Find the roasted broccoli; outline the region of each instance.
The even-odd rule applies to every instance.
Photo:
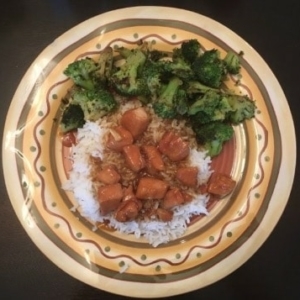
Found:
[[[181,87],[180,87],[175,95],[175,99],[176,111],[178,116],[185,116],[187,113],[189,109],[188,102],[188,95],[186,91]]]
[[[201,125],[202,126],[194,126],[193,129],[196,135],[196,138],[199,143],[202,144],[207,151],[207,154],[212,157],[218,155],[221,151],[225,142],[230,140],[233,136],[234,132],[233,128],[230,124],[223,122],[219,121],[217,122],[213,122]]]
[[[111,112],[117,107],[117,103],[111,93],[103,89],[93,90],[75,89],[71,94],[70,103],[80,105],[81,109],[83,110],[84,116],[85,121],[89,120],[92,121],[96,121],[101,117]]]
[[[99,58],[96,63],[98,67],[94,74],[94,79],[105,89],[107,85],[111,75],[113,68],[113,49],[110,47],[108,47],[101,51]]]
[[[190,64],[183,58],[180,51],[178,52],[174,50],[172,55],[171,60],[165,60],[161,61],[161,64],[163,64],[164,71],[167,73],[171,74],[171,76],[176,76],[185,81],[191,80],[193,77],[193,71]]]
[[[190,63],[193,63],[200,54],[201,50],[201,46],[198,40],[196,39],[189,39],[191,40],[184,41],[181,45],[181,52],[184,59]]]
[[[203,84],[198,81],[192,80],[193,81],[189,81],[187,85],[186,90],[190,97],[194,97],[200,95],[198,94],[203,94],[209,91],[213,91],[218,92],[221,90],[214,88],[210,87]]]
[[[85,123],[83,110],[82,109],[80,105],[74,104],[70,104],[64,108],[61,119],[60,125],[60,129],[62,133],[65,133],[72,130],[79,128],[81,128],[84,124]]]
[[[253,118],[255,115],[256,106],[255,101],[251,100],[248,96],[238,95],[233,95],[233,94],[227,96],[228,103],[229,103],[232,109],[228,114],[227,119],[227,121],[231,122],[233,124],[238,124],[244,121],[244,120]]]
[[[223,92],[217,92],[214,90],[208,90],[202,95],[189,107],[188,114],[191,125],[196,135],[197,141],[207,149],[210,156],[218,155],[221,152],[223,143],[227,141],[232,137],[233,133],[232,125],[236,125],[239,124],[245,120],[254,117],[255,109],[256,109],[255,102],[251,100],[246,96],[239,95]]]
[[[94,89],[96,84],[95,75],[95,71],[99,69],[99,67],[95,61],[91,58],[87,57],[82,59],[74,61],[75,62],[70,63],[64,71],[63,73],[67,76],[72,79],[75,84],[76,85],[86,89],[90,90]]]
[[[132,56],[132,49],[130,49],[126,47],[122,47],[124,46],[120,47],[117,47],[113,50],[118,53],[119,53],[122,58],[127,59],[131,54]]]
[[[151,61],[156,62],[166,57],[167,57],[167,53],[164,52],[159,50],[153,49],[155,50],[151,50],[148,52],[148,56],[147,58]]]
[[[235,53],[231,51],[228,51],[226,55],[224,59],[225,60],[223,60],[227,70],[230,74],[234,74],[235,75],[239,73],[240,71],[241,66],[240,63],[240,56]]]
[[[163,73],[163,69],[161,64],[153,61],[151,60],[147,60],[144,65],[141,72],[140,79],[143,82],[147,85],[146,90],[143,94],[144,95],[148,97],[148,100],[155,101],[157,98],[160,91],[162,85],[161,78]]]
[[[248,96],[244,95],[239,95],[223,92],[217,92],[213,90],[210,90],[198,97],[196,101],[189,107],[188,114],[192,119],[197,120],[197,123],[201,124],[208,123],[214,121],[221,121],[223,120],[232,124],[235,125],[240,123],[247,119],[250,119],[254,117],[256,108],[255,102],[251,100]]]
[[[212,90],[207,92],[201,96],[189,107],[188,114],[193,121],[195,123],[199,124],[203,124],[215,121],[222,121],[226,120],[228,113],[232,111],[232,108],[229,103],[226,97],[221,94]]]
[[[216,48],[211,50],[206,50],[203,54],[196,58],[192,65],[192,68],[196,78],[198,80],[205,85],[215,88],[220,88],[221,85],[226,74],[226,71],[224,63],[220,57],[220,53]]]
[[[117,71],[113,73],[110,80],[112,84],[116,91],[122,95],[127,96],[136,96],[145,94],[149,93],[146,82],[139,76],[142,68],[146,60],[146,56],[139,48],[131,50],[130,56],[129,54],[123,64],[119,67]]]
[[[179,89],[182,84],[182,82],[178,77],[174,77],[170,79],[170,80],[159,95],[157,100],[153,103],[153,108],[155,113],[160,117],[166,119],[175,118],[177,114],[176,101],[176,95]]]
[[[178,46],[168,53],[152,48],[153,44],[140,40],[135,48],[120,47],[116,48],[106,47],[100,54],[98,59],[86,58],[78,60],[71,64],[63,72],[74,81],[74,86],[67,96],[68,103],[63,112],[60,125],[62,133],[82,126],[86,120],[94,121],[111,112],[117,107],[119,102],[128,99],[139,99],[142,105],[152,106],[154,113],[164,119],[178,119],[185,120],[195,132],[198,143],[204,146],[210,156],[215,156],[221,152],[223,144],[231,138],[234,132],[233,126],[254,117],[256,105],[248,96],[239,95],[227,88],[225,82],[229,74],[239,75],[241,70],[240,55],[230,51],[221,59],[221,53],[218,49],[204,50],[197,39],[184,40],[179,48]],[[114,98],[118,94],[122,96]]]

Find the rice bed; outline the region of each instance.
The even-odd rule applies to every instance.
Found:
[[[103,139],[111,124],[105,118],[96,122],[87,121],[83,127],[78,129],[77,138],[77,144],[73,147],[70,159],[72,160],[72,168],[69,173],[69,178],[63,185],[63,189],[72,192],[77,203],[76,207],[82,216],[86,218],[95,224],[109,221],[109,226],[124,234],[133,234],[138,239],[143,237],[154,247],[176,239],[182,236],[186,231],[191,217],[195,215],[208,214],[206,207],[209,198],[208,194],[196,195],[191,202],[177,207],[173,209],[174,213],[173,218],[170,222],[162,222],[157,220],[121,222],[116,221],[112,213],[103,217],[99,211],[100,206],[97,197],[97,189],[91,177],[91,173],[92,167],[90,161],[90,156],[102,159],[104,151]],[[191,164],[200,168],[198,180],[199,184],[205,183],[209,178],[211,174],[210,164],[211,162],[210,157],[206,156],[204,152],[191,148],[190,155],[190,160]]]

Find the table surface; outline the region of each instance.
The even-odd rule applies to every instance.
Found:
[[[1,102],[0,118],[1,130],[3,131],[6,114],[16,88],[27,69],[36,56],[57,37],[79,23],[93,16],[118,8],[141,5],[157,5],[170,6],[169,1],[135,1],[49,0],[11,0],[1,4],[0,13],[0,56],[2,60],[0,70]],[[293,116],[297,135],[300,129],[299,108],[300,83],[299,78],[300,28],[300,2],[296,0],[277,1],[269,0],[236,0],[220,1],[216,0],[206,1],[185,0],[180,6],[176,1],[175,7],[187,9],[207,16],[227,26],[250,44],[264,59],[270,67],[283,88]],[[172,299],[240,299],[300,299],[300,223],[300,203],[299,198],[300,186],[297,182],[300,170],[296,166],[295,180],[287,206],[277,226],[263,245],[246,263],[225,278],[205,288],[182,295],[172,297]],[[103,292],[78,281],[62,271],[41,253],[23,229],[12,208],[1,172],[0,189],[0,235],[2,239],[0,245],[0,290],[2,299],[124,299],[125,297]]]

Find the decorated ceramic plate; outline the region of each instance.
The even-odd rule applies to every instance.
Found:
[[[218,281],[239,267],[256,252],[272,231],[286,206],[293,180],[295,164],[295,139],[293,123],[285,95],[272,72],[256,51],[232,31],[215,21],[193,12],[165,7],[133,7],[109,12],[89,19],[60,36],[39,55],[29,68],[16,91],[7,116],[3,146],[3,160],[5,179],[11,202],[21,223],[32,240],[47,257],[68,274],[94,287],[113,293],[142,298],[170,296],[195,290]],[[220,201],[212,201],[208,207],[208,214],[194,219],[188,224],[184,233],[168,242],[153,246],[144,237],[113,230],[106,226],[97,226],[78,211],[72,194],[62,188],[68,177],[67,149],[63,145],[57,122],[61,114],[61,102],[72,82],[62,73],[67,65],[79,58],[98,55],[108,46],[136,46],[141,41],[148,41],[158,49],[169,51],[188,39],[197,39],[205,49],[217,49],[222,53],[244,51],[241,60],[241,78],[231,78],[229,83],[239,92],[245,94],[257,104],[256,116],[234,128],[234,137],[224,148],[222,154],[212,161],[213,171],[226,173],[236,181],[236,187],[232,193]]]

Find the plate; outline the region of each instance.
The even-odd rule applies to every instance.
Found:
[[[3,141],[3,163],[6,186],[14,209],[26,232],[43,253],[62,270],[85,283],[105,291],[132,297],[149,298],[177,295],[204,287],[217,281],[234,271],[255,253],[273,230],[287,203],[294,176],[296,153],[294,126],[285,95],[270,68],[253,48],[235,33],[218,22],[197,13],[169,7],[142,6],[116,10],[96,16],[76,26],[58,38],[41,53],[31,65],[17,88],[7,115]],[[71,82],[61,73],[67,64],[80,57],[97,55],[105,46],[134,45],[141,39],[150,41],[159,48],[170,49],[190,38],[197,38],[206,49],[217,48],[223,53],[228,50],[243,51],[241,82],[236,88],[256,101],[257,109],[256,117],[235,128],[235,139],[225,150],[225,154],[214,163],[217,169],[227,168],[232,177],[238,182],[234,194],[211,206],[209,215],[192,223],[183,237],[157,247],[152,247],[142,239],[101,228],[96,230],[88,220],[80,216],[74,208],[74,201],[71,195],[63,191],[61,187],[67,176],[64,167],[63,149],[56,121],[60,113],[60,102]]]

